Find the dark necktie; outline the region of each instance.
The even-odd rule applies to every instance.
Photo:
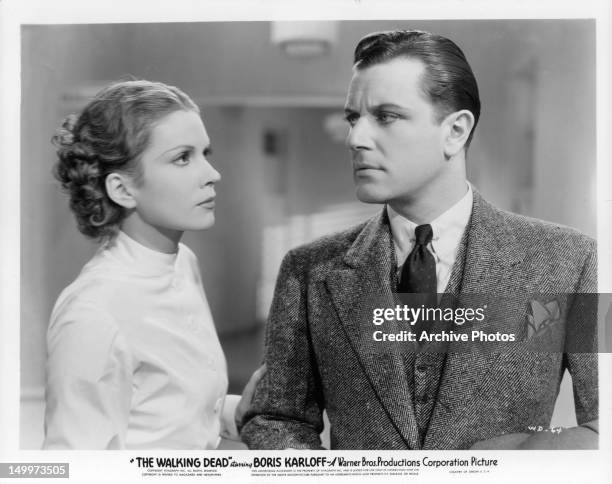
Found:
[[[428,307],[435,306],[437,302],[437,289],[436,266],[434,257],[427,248],[433,237],[432,225],[426,224],[417,226],[415,230],[415,243],[414,247],[408,256],[402,268],[401,277],[398,287],[398,293],[416,293],[423,296],[406,296],[401,299],[406,304],[417,307],[422,304]],[[419,321],[413,328],[418,337],[423,329],[425,329],[430,322]]]
[[[406,260],[402,269],[398,292],[407,293],[436,293],[437,287],[435,259],[427,248],[433,237],[433,233],[431,225],[427,224],[417,226],[415,230],[415,245]]]

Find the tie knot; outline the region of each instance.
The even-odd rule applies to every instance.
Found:
[[[416,245],[423,245],[425,246],[430,243],[433,237],[433,232],[432,228],[430,224],[423,224],[425,225],[420,225],[415,228],[415,233]]]

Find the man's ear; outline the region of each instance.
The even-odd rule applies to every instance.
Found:
[[[474,116],[470,110],[463,110],[457,111],[448,115],[443,122],[447,128],[444,141],[444,153],[446,160],[450,159],[459,153],[464,147],[474,126]]]
[[[110,173],[105,180],[105,184],[108,195],[114,202],[123,207],[129,209],[135,208],[137,204],[136,200],[133,196],[133,187],[128,175],[119,173]]]

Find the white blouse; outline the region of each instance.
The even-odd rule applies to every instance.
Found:
[[[203,289],[196,256],[181,243],[176,254],[161,253],[143,246],[121,231],[112,241],[103,246],[85,266],[76,280],[61,293],[53,310],[48,331],[48,349],[44,449],[208,449],[217,447],[221,436],[238,439],[233,416],[239,397],[226,395],[228,385],[226,364]]]

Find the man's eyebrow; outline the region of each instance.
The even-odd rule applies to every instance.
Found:
[[[388,109],[392,109],[404,111],[410,111],[410,108],[393,103],[382,103],[380,104],[368,107],[368,111],[375,112]],[[349,106],[344,107],[344,114],[355,113],[359,111]]]
[[[409,108],[393,103],[383,103],[372,107],[373,112],[374,111],[388,109],[409,110]]]

